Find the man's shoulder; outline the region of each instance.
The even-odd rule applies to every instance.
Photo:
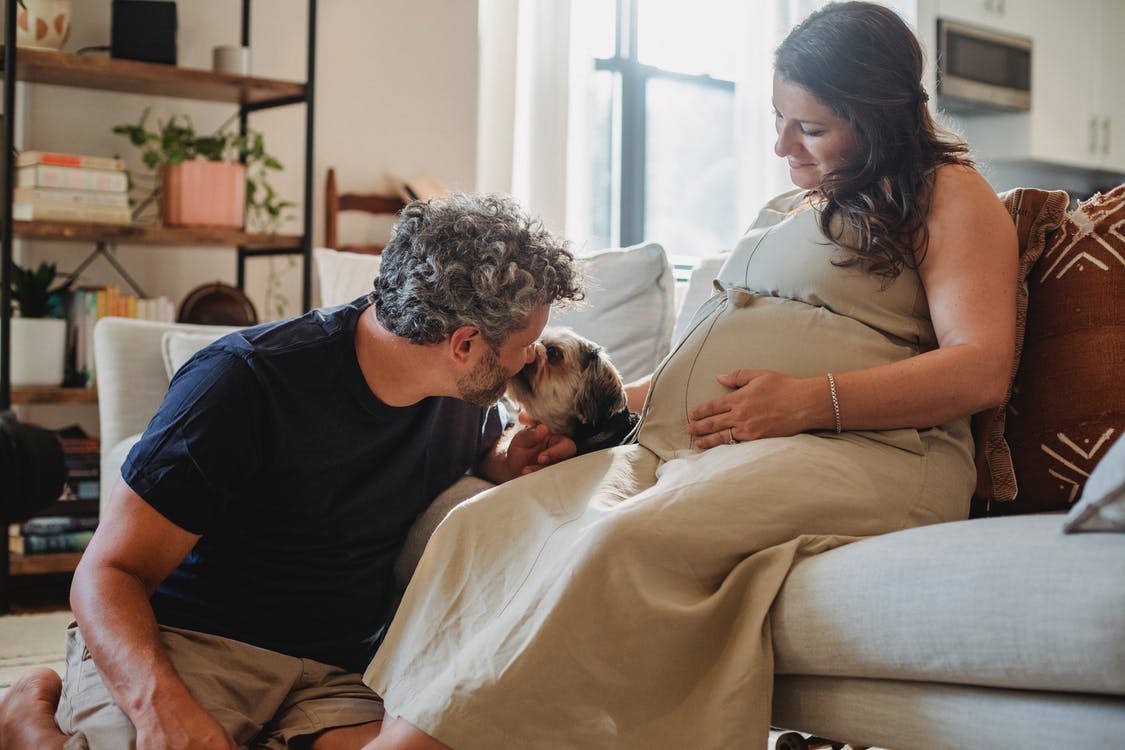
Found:
[[[331,347],[344,339],[350,344],[359,319],[370,303],[363,297],[350,303],[330,308],[316,308],[302,315],[257,325],[237,332],[221,341],[232,350],[242,349],[260,356],[276,356],[322,347]]]

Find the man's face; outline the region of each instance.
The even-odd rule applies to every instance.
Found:
[[[494,347],[481,340],[482,352],[477,363],[470,372],[459,379],[457,384],[461,400],[480,406],[488,406],[496,402],[504,393],[508,380],[517,373],[534,358],[534,346],[546,325],[549,317],[549,306],[544,305],[533,310],[525,327],[512,333],[499,347]]]

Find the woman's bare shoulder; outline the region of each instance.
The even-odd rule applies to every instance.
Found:
[[[986,216],[1000,219],[1008,215],[995,190],[979,172],[970,166],[959,164],[945,164],[936,169],[930,213],[930,221],[956,220],[967,215],[979,217]]]

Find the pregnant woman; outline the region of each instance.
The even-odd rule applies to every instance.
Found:
[[[389,720],[369,748],[630,748],[654,750],[761,748],[768,733],[773,670],[768,611],[794,561],[862,537],[966,517],[975,476],[968,416],[1003,399],[1013,357],[1017,252],[1013,223],[985,180],[970,166],[964,144],[936,130],[925,103],[922,50],[907,26],[890,10],[868,3],[841,3],[819,10],[791,32],[775,54],[776,155],[787,160],[796,190],[769,203],[720,271],[714,296],[697,312],[689,332],[649,380],[632,386],[631,400],[645,403],[637,443],[585,455],[494,489],[452,512],[432,538],[389,634],[364,678],[385,700]]]

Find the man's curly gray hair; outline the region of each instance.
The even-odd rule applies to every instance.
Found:
[[[498,347],[512,333],[526,326],[531,312],[537,307],[584,297],[567,243],[554,237],[538,222],[527,217],[512,198],[498,194],[460,194],[410,203],[404,208],[382,257],[379,276],[375,279],[374,304],[377,318],[386,329],[417,344],[439,343],[463,325],[477,326],[488,343]]]

